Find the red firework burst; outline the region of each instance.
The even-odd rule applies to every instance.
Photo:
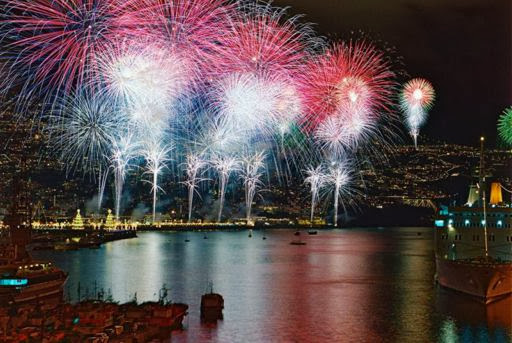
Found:
[[[8,14],[8,18],[4,23],[3,29],[7,32],[8,40],[7,45],[10,55],[13,55],[11,68],[21,70],[21,74],[25,75],[28,83],[34,83],[44,88],[50,86],[69,91],[73,85],[81,84],[87,75],[94,72],[95,60],[98,54],[115,39],[136,34],[138,26],[134,19],[133,15],[137,9],[135,0],[122,1],[94,0],[34,0],[30,1],[20,0],[4,0],[2,7],[3,12]]]
[[[391,70],[390,65],[383,53],[367,42],[350,42],[335,45],[320,56],[310,61],[306,67],[305,75],[301,82],[301,91],[307,111],[303,122],[308,130],[314,129],[327,118],[331,116],[363,115],[373,121],[379,118],[381,113],[390,111],[392,104],[392,96],[395,85],[394,74]]]
[[[415,107],[419,107],[426,110],[430,109],[435,99],[435,93],[432,84],[428,81],[422,78],[416,78],[409,81],[405,84],[401,93],[401,105],[404,110],[408,110]]]
[[[295,18],[287,19],[283,10],[277,10],[269,6],[250,5],[242,8],[238,15],[231,18],[230,27],[226,34],[221,36],[215,50],[214,59],[211,64],[213,73],[250,73],[255,74],[270,73],[274,75],[289,76],[301,66],[309,55],[307,50],[312,44],[314,36],[308,26],[297,24]]]

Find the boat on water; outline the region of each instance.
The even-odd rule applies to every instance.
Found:
[[[32,219],[31,194],[27,189],[25,180],[29,179],[26,175],[26,165],[22,164],[20,176],[13,179],[11,194],[11,202],[9,210],[3,221],[8,228],[8,235],[0,244],[0,307],[10,307],[25,304],[38,303],[43,300],[54,299],[58,302],[62,301],[63,287],[68,277],[66,273],[47,261],[38,261],[31,258],[26,248],[32,240],[32,229],[31,225]]]
[[[470,187],[468,201],[462,206],[443,207],[435,219],[435,240],[436,280],[441,286],[474,296],[485,303],[489,303],[512,294],[512,203],[506,203],[503,199],[502,191],[508,191],[498,182],[492,182],[489,188],[484,171],[483,138],[481,138],[481,155],[478,182]],[[490,193],[490,198],[485,196]]]
[[[58,300],[62,299],[63,291],[63,287],[67,279],[67,274],[49,262],[33,260],[29,255],[24,248],[24,239],[20,240],[19,236],[26,236],[30,234],[29,229],[17,228],[11,231],[11,238],[12,242],[4,243],[0,248],[0,306],[8,306],[19,305],[51,298]]]
[[[222,295],[213,292],[213,287],[210,283],[210,289],[209,293],[203,294],[201,298],[201,321],[215,321],[219,319],[223,319],[224,300]]]

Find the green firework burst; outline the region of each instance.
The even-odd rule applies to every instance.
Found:
[[[498,129],[499,135],[503,140],[508,145],[512,146],[512,107],[509,107],[503,111],[503,113],[500,117],[498,123]]]

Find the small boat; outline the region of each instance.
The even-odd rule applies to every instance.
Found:
[[[208,236],[205,235],[203,238],[204,239],[208,239]]]
[[[251,228],[249,231],[249,233],[248,237],[251,238],[252,238],[252,234],[253,232]]]
[[[266,240],[266,237],[264,236],[263,235],[262,240]]]
[[[293,234],[296,236],[300,236],[300,231],[297,231]]]
[[[210,321],[215,321],[219,319],[223,319],[224,300],[221,294],[213,293],[213,288],[210,284],[210,292],[201,296],[201,320],[209,322]]]
[[[190,240],[189,239],[185,239],[184,242],[190,242]]]
[[[310,235],[317,235],[318,231],[314,230],[309,230],[308,233]]]
[[[79,249],[79,245],[75,243],[65,242],[59,242],[54,245],[54,250],[61,251],[66,251],[77,250]]]
[[[306,245],[306,242],[300,241],[293,241],[289,243],[292,245]]]

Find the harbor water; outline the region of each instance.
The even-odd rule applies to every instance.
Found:
[[[173,333],[172,342],[478,342],[512,342],[512,298],[508,298],[486,306],[469,297],[439,288],[434,281],[433,231],[429,228],[348,228],[337,230],[318,230],[318,235],[309,235],[304,230],[299,238],[307,245],[291,245],[290,242],[298,239],[293,230],[278,229],[254,232],[250,239],[247,231],[227,232],[140,232],[138,237],[104,244],[100,249],[83,249],[75,251],[35,251],[32,257],[50,260],[69,273],[69,279],[65,287],[67,298],[75,301],[103,290],[116,301],[125,302],[136,298],[138,302],[156,300],[163,285],[167,287],[170,300],[190,305],[189,314],[184,321],[184,331]],[[223,295],[225,303],[224,319],[215,324],[202,324],[200,320],[200,296],[208,291],[211,282],[214,291]]]

